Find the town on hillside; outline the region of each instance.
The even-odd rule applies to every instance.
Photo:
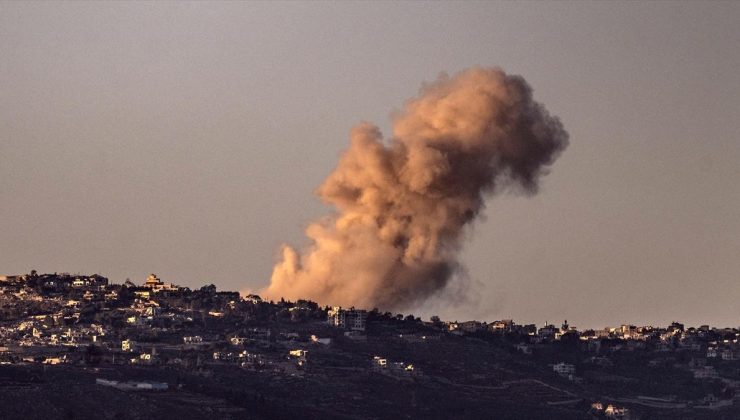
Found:
[[[596,330],[580,330],[564,321],[561,325],[519,325],[512,320],[464,321],[423,320],[411,314],[396,314],[369,308],[323,307],[309,300],[266,302],[258,296],[218,290],[212,283],[195,290],[166,282],[153,274],[138,282],[114,284],[101,275],[41,274],[34,271],[26,275],[0,276],[0,410],[7,418],[135,418],[153,415],[187,418],[395,418],[621,418],[625,419],[736,418],[740,405],[740,329],[706,326],[689,327],[677,322],[664,327],[624,325]]]

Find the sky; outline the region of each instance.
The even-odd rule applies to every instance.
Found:
[[[448,319],[512,319],[523,324],[564,321],[579,327],[600,327],[624,323],[664,325],[674,320],[693,325],[739,326],[740,313],[740,25],[740,4],[731,2],[432,2],[240,3],[0,2],[0,273],[54,272],[101,273],[115,282],[143,282],[150,272],[169,282],[195,288],[210,282],[225,290],[257,290],[267,285],[282,244],[306,246],[303,230],[312,221],[332,212],[313,194],[347,148],[350,129],[364,120],[375,123],[389,136],[392,113],[418,93],[421,83],[474,66],[498,66],[529,81],[536,99],[561,120],[570,135],[570,145],[542,180],[537,196],[505,194],[487,200],[483,216],[470,230],[460,258],[470,285],[463,301],[436,299],[412,310],[415,315]]]

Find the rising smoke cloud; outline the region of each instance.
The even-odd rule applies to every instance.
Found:
[[[350,146],[341,158],[336,168],[316,191],[319,197],[336,208],[337,213],[310,224],[305,233],[313,243],[301,255],[291,246],[282,246],[282,260],[274,266],[270,285],[259,293],[271,299],[311,299],[323,304],[388,309],[402,309],[421,302],[446,288],[458,267],[457,257],[465,234],[465,227],[473,222],[484,206],[484,197],[513,186],[529,193],[536,192],[539,179],[568,143],[568,135],[557,117],[550,116],[543,106],[532,99],[532,90],[522,77],[508,74],[497,68],[473,68],[450,77],[444,74],[434,82],[422,85],[418,96],[406,102],[404,109],[393,117],[393,137],[386,142],[375,124],[361,123],[352,130]]]

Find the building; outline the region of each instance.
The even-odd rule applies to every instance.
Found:
[[[693,374],[695,379],[714,379],[719,377],[718,374],[713,366],[705,366],[692,369]]]
[[[510,319],[506,320],[495,321],[487,326],[492,333],[507,333],[512,332],[514,328],[514,324],[513,320]]]
[[[154,274],[150,274],[147,278],[144,284],[144,287],[152,289],[157,289],[163,286],[165,284]]]
[[[304,368],[307,366],[307,356],[308,352],[307,350],[299,349],[295,349],[297,350],[293,350],[289,351],[289,357],[295,359],[296,359],[298,368],[299,367]]]
[[[538,332],[538,337],[542,340],[551,340],[555,338],[556,333],[560,332],[559,331],[554,325],[550,324],[546,324],[546,325],[539,329]]]
[[[563,362],[553,365],[553,371],[559,375],[564,377],[568,377],[570,380],[575,374],[575,366],[564,362]]]
[[[181,289],[179,287],[172,284],[166,284],[159,279],[155,274],[150,274],[147,278],[143,286],[144,287],[151,290],[152,292],[165,291],[176,291]]]
[[[407,378],[413,376],[417,376],[421,374],[418,369],[415,368],[413,364],[401,362],[390,362],[385,358],[378,356],[374,356],[371,367],[372,371],[399,378]]]
[[[373,367],[376,369],[382,369],[386,367],[387,365],[387,359],[383,358],[379,356],[374,356],[373,361]]]
[[[739,354],[728,347],[721,352],[721,356],[722,360],[731,361],[737,360],[740,358],[740,354]]]
[[[307,356],[308,351],[306,350],[301,349],[297,349],[295,350],[291,350],[289,353],[290,356],[301,358],[306,358]]]
[[[315,335],[311,335],[310,338],[311,342],[324,345],[330,345],[332,340],[330,339],[332,338],[321,338]]]
[[[121,382],[114,380],[109,380],[100,378],[96,378],[96,384],[104,386],[114,387],[122,390],[139,391],[166,391],[169,387],[167,383],[148,381],[133,381]]]
[[[468,321],[456,323],[457,325],[457,329],[467,333],[475,333],[483,330],[486,327],[480,322],[476,321]]]
[[[604,416],[607,418],[611,418],[624,419],[629,418],[629,409],[622,407],[617,407],[612,405],[608,405],[604,412]]]
[[[230,343],[235,346],[240,346],[244,345],[247,341],[248,339],[245,337],[233,337],[231,338],[230,339]]]
[[[135,346],[135,342],[132,340],[127,339],[122,341],[121,347],[122,351],[127,351],[129,352],[134,350]]]
[[[366,327],[367,311],[363,310],[359,310],[352,308],[348,310],[343,309],[340,307],[334,307],[328,311],[328,323],[334,326],[354,331],[364,331]]]

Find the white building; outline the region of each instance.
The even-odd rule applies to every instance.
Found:
[[[377,368],[385,368],[387,365],[387,359],[383,358],[379,356],[374,356],[373,361],[373,366]]]
[[[731,361],[738,360],[738,358],[740,358],[738,354],[731,349],[727,348],[729,349],[724,349],[721,354],[721,358],[724,360]]]
[[[692,371],[696,379],[710,379],[719,378],[718,374],[713,366],[705,366],[693,369]]]
[[[575,366],[564,362],[562,362],[557,364],[553,365],[553,370],[561,376],[572,378],[573,375],[575,375]]]
[[[237,346],[244,345],[247,341],[248,339],[245,337],[233,337],[231,338],[230,339],[230,343],[233,345]]]

